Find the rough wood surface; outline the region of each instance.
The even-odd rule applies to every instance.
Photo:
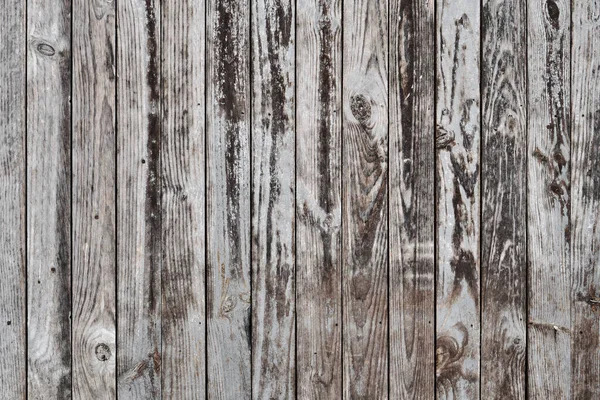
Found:
[[[296,227],[297,309],[297,396],[303,399],[336,399],[342,396],[341,339],[341,193],[341,19],[341,0],[297,0],[296,97],[296,174],[297,180],[296,207],[297,223]]]
[[[212,398],[223,399],[251,399],[251,356],[252,338],[251,313],[250,234],[251,230],[250,203],[250,95],[249,8],[245,3],[234,0],[213,0],[207,3],[207,119],[206,123],[207,149],[207,341],[208,396]]]
[[[390,97],[389,111],[390,127],[390,183],[389,214],[390,316],[389,370],[390,398],[413,399],[429,399],[434,397],[435,302],[434,293],[434,181],[435,159],[434,98],[435,26],[434,22],[435,12],[434,3],[417,0],[394,0],[390,3],[390,51],[389,55]]]
[[[436,388],[438,399],[470,399],[479,397],[480,359],[480,252],[479,245],[480,223],[480,159],[480,93],[479,89],[480,3],[475,0],[442,0],[437,3],[436,29],[437,33],[437,67],[436,128],[437,167],[436,192],[437,222],[436,321]]]
[[[343,307],[343,372],[344,398],[372,398],[385,399],[388,395],[388,152],[388,12],[387,1],[353,0],[343,5],[343,169],[342,173]]]
[[[71,35],[70,0],[52,3],[36,0],[29,0],[27,18],[28,31],[27,42],[27,229],[28,332],[27,336],[28,394],[29,399],[66,399],[71,397],[71,170]]]
[[[290,0],[257,0],[252,2],[251,20],[252,108],[252,302],[252,394],[254,399],[274,399],[293,398],[295,394],[295,241],[295,118],[294,101],[295,29],[294,2]]]
[[[526,206],[527,161],[526,82],[526,2],[521,0],[487,0],[483,2],[482,17],[482,58],[481,62],[482,86],[482,175],[481,268],[482,272],[481,371],[481,399],[524,399],[526,376],[526,312],[527,308],[526,287],[527,279]]]
[[[115,2],[73,0],[72,30],[73,44],[72,56],[73,60],[72,139],[72,286],[73,308],[72,312],[73,398],[113,399],[116,395],[116,301],[115,282],[116,278],[115,185],[115,150],[116,146],[115,123],[115,102],[116,76],[115,53]]]
[[[532,398],[571,398],[571,322],[570,207],[570,124],[569,49],[570,3],[564,0],[528,1],[527,17],[528,21],[528,197],[528,275],[528,396]]]

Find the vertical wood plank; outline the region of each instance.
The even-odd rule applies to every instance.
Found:
[[[571,343],[570,297],[571,289],[570,256],[570,120],[569,110],[570,100],[570,76],[570,2],[563,0],[538,0],[528,2],[528,231],[529,297],[528,312],[528,395],[532,398],[571,398]]]
[[[160,110],[160,10],[156,1],[124,0],[117,3],[118,45],[117,183],[117,219],[118,223],[117,240],[118,355],[117,367],[119,399],[153,399],[161,397],[161,280],[161,242],[160,147],[161,143]]]
[[[344,397],[385,399],[388,395],[388,234],[388,16],[387,0],[353,0],[344,5],[343,24],[343,184],[342,200],[343,250],[343,373]]]
[[[434,98],[435,26],[434,22],[435,12],[434,1],[426,2],[418,0],[391,0],[390,5],[390,150],[390,219],[389,223],[390,291],[390,397],[405,399],[430,399],[434,397],[435,302],[434,293],[434,231],[435,226],[434,187],[435,149],[434,112]]]
[[[572,327],[571,331],[572,349],[572,398],[577,399],[600,398],[600,268],[598,264],[600,256],[600,238],[597,233],[600,226],[600,36],[600,2],[581,2],[573,1],[572,6],[572,90],[572,185],[571,189],[572,201],[571,219],[572,223],[572,302]]]
[[[0,118],[0,225],[0,263],[2,270],[2,279],[0,279],[0,338],[0,380],[2,384],[2,396],[8,399],[24,399],[26,395],[26,282],[26,246],[25,235],[26,229],[25,198],[26,134],[25,130],[26,118],[26,55],[25,51],[26,41],[25,21],[26,3],[22,1],[7,0],[0,11],[0,24],[3,38],[0,42]]]
[[[250,233],[251,229],[250,208],[250,135],[249,8],[246,3],[238,0],[212,0],[207,3],[207,101],[207,169],[207,300],[208,392],[210,397],[219,399],[226,398],[247,399],[251,397],[251,348],[252,339],[251,316]]]
[[[436,386],[438,399],[456,399],[479,398],[480,340],[480,253],[479,244],[480,222],[480,162],[479,158],[480,142],[479,56],[480,46],[480,3],[476,0],[442,0],[437,3],[437,82],[436,121],[437,173],[436,192],[437,214],[436,337]]]
[[[482,17],[482,124],[482,245],[481,253],[482,289],[481,397],[488,399],[524,399],[526,376],[526,250],[526,189],[527,185],[526,86],[526,2],[519,0],[487,0],[483,2]]]
[[[186,0],[162,3],[162,105],[161,171],[162,189],[162,344],[161,369],[163,399],[206,399],[205,382],[206,365],[205,264],[205,126],[205,2]]]
[[[116,395],[116,352],[115,243],[116,236],[115,227],[115,146],[115,77],[115,2],[73,0],[73,36],[72,163],[72,236],[73,314],[72,318],[73,366],[73,398],[113,399]]]
[[[342,40],[341,13],[341,0],[297,0],[297,18],[296,85],[296,152],[297,182],[296,205],[297,224],[296,228],[297,296],[297,394],[300,399],[336,399],[342,397],[341,287],[341,125],[341,44]]]
[[[57,398],[65,399],[71,397],[71,186],[71,8],[71,0],[66,0],[53,3],[36,0],[29,0],[27,18],[27,88],[27,211],[28,252],[27,261],[28,305],[28,397],[34,399]]]
[[[295,398],[295,241],[295,106],[294,102],[295,82],[295,29],[294,0],[253,0],[252,5],[251,35],[252,89],[252,279],[252,381],[253,398],[260,399]]]

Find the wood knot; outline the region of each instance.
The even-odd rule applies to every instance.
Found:
[[[371,105],[367,98],[361,94],[357,95],[353,96],[352,95],[350,105],[353,116],[362,124],[366,123],[371,117]]]
[[[449,150],[451,146],[455,145],[455,133],[452,131],[447,129],[440,125],[437,125],[436,134],[436,149],[445,149]]]
[[[559,27],[559,19],[560,13],[559,8],[555,1],[556,0],[547,0],[546,5],[548,16],[553,27],[556,29]]]
[[[104,362],[108,360],[111,356],[111,352],[109,346],[104,343],[101,343],[96,346],[95,351],[96,358],[100,361]]]
[[[45,42],[38,42],[35,46],[36,51],[41,54],[48,57],[51,57],[55,55],[55,49],[49,44]]]

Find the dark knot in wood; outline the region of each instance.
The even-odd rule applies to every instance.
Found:
[[[455,135],[453,131],[447,129],[440,125],[437,125],[436,134],[436,149],[449,149],[453,144],[454,146]]]
[[[35,45],[37,52],[45,56],[51,57],[55,54],[55,50],[50,44],[43,42],[38,42],[36,46]]]
[[[96,346],[95,350],[96,358],[100,361],[106,362],[111,356],[111,352],[109,346],[104,343],[101,343]]]
[[[367,98],[361,94],[357,95],[353,96],[352,95],[350,105],[353,116],[362,124],[365,124],[371,117],[371,105]]]

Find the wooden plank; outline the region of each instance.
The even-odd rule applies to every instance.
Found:
[[[57,398],[71,398],[71,157],[71,17],[71,0],[65,0],[53,3],[36,0],[28,0],[27,64],[27,222],[28,342],[28,397],[34,399]]]
[[[437,3],[437,82],[436,112],[437,182],[436,186],[437,222],[436,321],[436,391],[439,399],[456,399],[479,398],[480,343],[480,253],[479,244],[480,222],[480,178],[480,116],[479,67],[480,35],[480,2],[475,0],[444,0]]]
[[[116,346],[115,237],[115,172],[115,88],[116,75],[115,58],[115,3],[74,0],[72,20],[73,41],[72,157],[72,279],[73,313],[72,318],[73,398],[112,399],[116,398]]]
[[[390,350],[390,398],[430,399],[434,397],[435,380],[435,351],[434,242],[435,223],[434,190],[435,151],[434,110],[434,79],[435,45],[435,10],[434,3],[417,0],[394,0],[390,3],[390,116],[390,219],[389,223],[390,291]]]
[[[294,1],[257,0],[252,2],[251,16],[252,112],[252,296],[252,381],[253,399],[291,398],[295,397],[295,236],[295,106],[294,102],[295,28]]]
[[[205,352],[206,348],[205,275],[205,125],[205,3],[190,0],[162,3],[162,83],[163,87],[161,156],[163,257],[162,262],[162,344],[161,369],[163,398],[184,399],[206,399],[205,383],[206,365]]]
[[[246,3],[235,0],[212,0],[207,3],[207,100],[207,169],[207,346],[208,394],[216,399],[226,398],[247,399],[251,397],[251,346],[252,340],[251,315],[250,234],[251,230],[250,203],[250,124],[249,11]]]
[[[296,107],[297,111],[296,128],[296,174],[297,182],[296,205],[297,222],[296,230],[297,294],[297,394],[300,399],[336,399],[342,397],[341,286],[341,107],[341,19],[342,5],[340,0],[321,1],[315,0],[297,0],[297,21],[296,76],[301,78],[296,81]]]
[[[600,44],[600,2],[577,2],[572,4],[572,48],[571,52],[572,136],[572,185],[571,189],[572,203],[571,215],[572,227],[572,307],[571,311],[572,375],[572,398],[579,399],[600,398],[600,321],[598,317],[600,312],[600,269],[598,262],[600,255],[600,238],[597,233],[600,226],[600,137]]]
[[[24,399],[26,395],[26,282],[26,242],[25,187],[26,161],[26,81],[26,35],[25,20],[26,5],[23,1],[9,0],[4,3],[0,13],[0,24],[3,38],[0,43],[0,120],[0,225],[5,228],[0,230],[0,265],[2,269],[2,279],[0,279],[0,338],[0,382],[2,382],[2,396],[8,399]]]
[[[119,398],[144,399],[161,398],[161,230],[160,157],[161,136],[160,117],[160,10],[157,2],[151,1],[124,0],[117,3],[118,72],[117,157],[117,219],[118,223],[117,240],[118,355],[117,368]]]
[[[481,371],[481,398],[525,399],[526,377],[526,291],[527,273],[526,212],[527,162],[526,97],[526,3],[521,0],[487,0],[483,2],[482,17],[483,21],[481,73],[482,77],[482,212],[481,266],[482,272]]]
[[[528,294],[528,396],[532,398],[571,398],[571,392],[571,326],[570,220],[570,117],[569,113],[570,97],[569,77],[570,61],[570,2],[563,0],[549,0],[544,2],[528,2],[528,181]]]
[[[343,24],[343,173],[342,209],[343,267],[343,381],[344,398],[388,398],[388,231],[388,35],[388,9],[386,0],[354,0],[344,5]]]

